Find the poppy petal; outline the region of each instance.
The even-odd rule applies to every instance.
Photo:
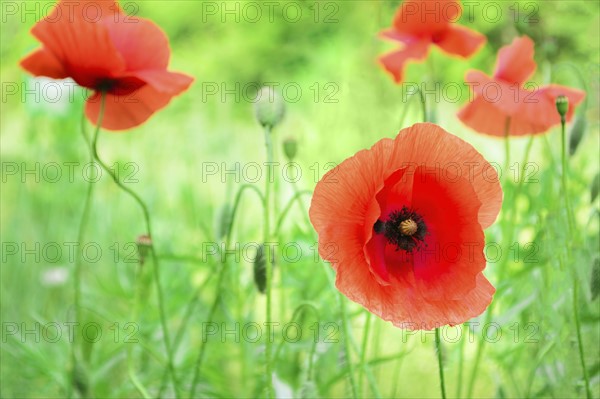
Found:
[[[393,76],[396,83],[402,83],[405,64],[408,60],[422,60],[426,58],[428,51],[428,41],[418,41],[406,45],[400,50],[394,51],[381,56],[379,60],[385,69]]]
[[[422,329],[429,330],[445,325],[457,325],[479,315],[488,307],[491,302],[495,289],[481,273],[477,276],[475,288],[458,300],[443,300],[437,301],[424,299],[416,289],[407,284],[403,283],[382,287],[372,278],[368,269],[356,258],[349,258],[347,267],[339,268],[336,275],[336,287],[351,300],[360,304],[376,315],[400,328],[414,330]]]
[[[497,63],[495,69],[494,78],[498,79],[521,86],[528,78],[532,76],[536,68],[536,64],[533,57],[534,53],[534,42],[527,36],[523,36],[519,38],[515,38],[511,44],[501,48],[498,53]]]
[[[44,76],[55,79],[63,79],[69,76],[60,61],[48,50],[42,47],[42,48],[36,50],[20,61],[20,65],[31,74],[35,76]]]
[[[399,32],[411,35],[417,37],[430,36],[443,30],[461,14],[462,8],[459,1],[455,0],[409,0],[403,2],[394,17],[393,24],[394,28]]]
[[[114,95],[110,93],[106,94],[105,107],[105,112],[102,124],[102,128],[110,130],[125,130],[139,125],[149,119],[152,114],[166,106],[173,97],[157,90],[149,85],[145,85],[129,95],[124,96]],[[101,102],[101,97],[100,93],[95,93],[86,102],[85,112],[87,117],[92,123],[96,124],[99,115]]]
[[[560,124],[560,117],[556,109],[555,100],[560,95],[565,95],[569,100],[569,109],[567,115],[567,121],[571,120],[575,107],[585,98],[585,92],[558,85],[550,85],[534,90],[514,89],[510,90],[518,98],[513,101],[500,101],[494,102],[488,101],[482,96],[477,97],[458,112],[459,119],[469,127],[479,132],[495,136],[502,137],[506,134],[505,129],[506,123],[509,123],[509,135],[518,136],[543,133]]]
[[[54,56],[62,64],[64,68],[77,83],[84,87],[93,88],[98,84],[98,79],[114,76],[125,70],[125,62],[112,43],[108,31],[104,25],[99,23],[91,23],[85,18],[79,16],[77,6],[75,12],[70,12],[68,7],[61,2],[57,5],[56,10],[63,10],[56,14],[56,20],[46,18],[36,23],[31,32]]]
[[[190,76],[181,73],[171,72],[164,70],[144,70],[140,71],[136,71],[133,75],[152,86],[158,91],[172,95],[176,95],[186,90],[194,80],[194,78]]]
[[[415,279],[423,297],[429,299],[459,299],[475,288],[476,276],[485,268],[486,262],[483,253],[485,243],[483,231],[478,221],[478,214],[481,204],[469,180],[450,170],[445,171],[419,167],[415,175],[413,189],[413,200],[415,211],[421,215],[428,229],[424,248],[414,254],[414,271]]]
[[[458,55],[465,58],[469,57],[475,53],[486,41],[486,37],[483,35],[477,32],[462,26],[451,24],[441,35],[441,37],[434,43],[447,53]]]
[[[170,49],[168,39],[164,32],[155,24],[151,21],[146,19],[136,17],[133,21],[130,17],[120,14],[117,18],[105,19],[103,23],[107,30],[114,45],[125,61],[127,71],[147,70],[158,69],[166,69],[168,65],[170,56]]]

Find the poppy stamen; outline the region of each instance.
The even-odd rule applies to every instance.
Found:
[[[384,222],[379,220],[375,223],[374,228],[375,233],[379,234],[383,233],[389,244],[396,245],[396,251],[401,249],[411,253],[421,245],[424,240],[427,233],[427,227],[422,217],[413,210],[403,205],[401,210],[397,210],[390,213],[389,220]]]

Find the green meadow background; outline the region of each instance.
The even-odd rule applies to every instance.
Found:
[[[277,161],[286,164],[281,143],[288,138],[297,141],[296,161],[302,174],[295,186],[282,177],[283,168],[276,168],[278,212],[284,209],[297,190],[312,190],[320,177],[334,164],[422,119],[419,102],[408,94],[423,81],[433,90],[426,96],[431,120],[474,145],[489,161],[501,165],[505,201],[498,222],[487,230],[489,264],[485,273],[497,289],[491,323],[484,329],[485,314],[465,325],[442,329],[446,385],[450,397],[545,398],[586,397],[574,323],[574,308],[580,315],[585,360],[593,396],[600,398],[600,288],[598,171],[599,131],[600,5],[594,1],[473,1],[472,23],[466,9],[459,22],[487,35],[487,45],[470,60],[449,57],[434,48],[427,63],[408,66],[405,86],[396,86],[377,64],[377,57],[394,46],[377,38],[378,32],[389,26],[399,1],[273,1],[272,15],[265,3],[224,1],[162,1],[123,2],[126,11],[155,21],[170,37],[172,52],[170,68],[196,77],[193,86],[142,126],[123,133],[100,132],[99,153],[147,203],[150,209],[177,372],[185,396],[190,387],[198,352],[205,347],[198,397],[256,397],[265,395],[265,299],[254,283],[253,258],[263,235],[261,203],[248,191],[243,197],[231,232],[232,250],[222,288],[216,286],[222,263],[215,249],[224,241],[223,225],[242,184],[265,185],[264,173],[256,178],[254,165],[265,162],[263,133],[252,112],[256,88],[269,83],[286,101],[286,117],[273,131]],[[142,268],[140,317],[132,321],[137,237],[146,231],[139,207],[104,174],[95,185],[92,211],[83,244],[87,258],[83,266],[82,324],[93,327],[75,332],[83,354],[76,366],[80,391],[71,387],[71,365],[68,323],[73,320],[73,255],[88,182],[82,177],[90,158],[80,131],[84,92],[48,91],[57,86],[48,81],[32,79],[17,66],[20,59],[38,45],[28,31],[53,2],[2,2],[0,62],[2,86],[1,119],[1,312],[2,324],[0,396],[4,398],[77,396],[140,398],[128,375],[128,351],[132,357],[136,375],[152,396],[174,397],[172,386],[164,384],[165,357],[150,260]],[[306,219],[311,196],[302,196],[302,204],[293,204],[277,238],[290,252],[277,251],[273,290],[274,347],[278,350],[273,372],[277,397],[351,397],[353,376],[360,397],[439,398],[438,370],[432,332],[406,332],[376,318],[335,291],[328,265],[315,258],[316,235]],[[492,74],[498,49],[524,33],[534,39],[538,69],[531,80],[540,85],[552,82],[587,90],[587,99],[577,110],[579,143],[569,158],[570,199],[576,211],[576,230],[569,236],[560,186],[560,128],[534,138],[528,164],[522,164],[529,138],[511,139],[510,171],[505,169],[504,141],[474,133],[457,119],[456,112],[469,98],[462,78],[470,67]],[[573,275],[579,280],[578,299],[573,301]],[[347,315],[349,330],[344,330],[343,315]]]

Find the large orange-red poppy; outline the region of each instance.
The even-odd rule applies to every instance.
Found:
[[[482,72],[475,70],[467,72],[465,80],[475,95],[474,99],[459,111],[458,116],[461,121],[476,131],[494,136],[519,135],[542,133],[559,124],[560,118],[555,104],[557,96],[564,95],[570,100],[566,119],[571,120],[575,108],[585,97],[584,91],[554,84],[538,87],[533,83],[525,85],[526,81],[533,75],[536,69],[534,58],[534,42],[527,36],[514,39],[512,43],[500,49],[493,77],[488,76]]]
[[[30,32],[43,44],[41,48],[36,50],[21,61],[21,66],[35,76],[45,76],[56,79],[71,78],[80,85],[95,92],[86,102],[85,113],[91,122],[96,123],[100,109],[102,92],[106,94],[105,111],[101,127],[112,130],[122,130],[136,126],[144,122],[155,112],[166,106],[174,95],[178,95],[189,87],[194,78],[184,74],[167,71],[170,55],[168,39],[162,30],[152,22],[143,18],[126,16],[115,0],[94,0],[66,1],[60,0],[47,17],[37,22]]]
[[[382,139],[369,150],[362,150],[327,173],[316,186],[309,213],[311,221],[319,235],[319,252],[322,258],[330,262],[336,273],[336,286],[346,296],[380,317],[403,329],[431,329],[444,325],[456,325],[482,313],[490,303],[495,290],[482,273],[486,265],[484,254],[484,230],[494,222],[501,207],[502,193],[496,171],[472,146],[433,123],[421,123],[402,130],[395,139]]]
[[[454,23],[460,16],[462,9],[459,0],[408,0],[403,3],[395,15],[392,28],[381,32],[381,37],[402,43],[401,49],[386,54],[379,58],[383,66],[394,78],[397,83],[402,82],[406,63],[410,60],[422,60],[426,58],[430,47],[434,45],[449,54],[456,55],[466,58],[474,54],[486,41],[485,36],[467,28]]]

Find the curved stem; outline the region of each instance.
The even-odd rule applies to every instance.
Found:
[[[319,312],[315,305],[311,303],[305,302],[307,303],[301,303],[294,311],[290,323],[292,323],[296,321],[300,313],[301,312],[307,310],[312,310],[318,321],[319,317]],[[285,341],[282,341],[278,346],[273,357],[273,361],[275,364],[283,347]]]
[[[435,328],[435,344],[439,369],[439,373],[440,383],[442,398],[446,399],[446,393],[444,375],[443,369],[442,352],[440,333],[439,328]]]
[[[158,259],[153,242],[150,247],[150,251],[152,256],[153,272],[154,280],[156,288],[161,325],[163,332],[163,340],[167,355],[167,367],[171,375],[172,382],[174,386],[176,398],[179,398],[179,386],[173,363],[173,355],[171,347],[163,294],[160,279],[160,268]],[[152,239],[152,232],[151,227],[150,214],[146,205],[139,195],[121,182],[115,172],[108,167],[100,158],[98,154],[97,145],[98,138],[96,134],[92,142],[92,149],[95,160],[102,168],[106,172],[110,175],[117,186],[132,197],[142,210],[146,226],[147,235]],[[103,92],[101,100],[103,105],[106,100],[106,96]],[[102,110],[104,105],[100,106]]]
[[[279,233],[284,220],[296,200],[299,200],[302,195],[308,194],[309,196],[313,191],[307,190],[296,191],[296,192],[292,198],[288,202],[282,211],[276,224],[274,232],[274,236],[278,236]],[[304,205],[299,201],[302,206]],[[304,208],[302,212],[305,212]]]
[[[228,249],[230,244],[232,232],[236,214],[244,192],[248,189],[255,191],[263,203],[264,199],[262,192],[252,185],[246,184],[241,186],[236,195],[227,229],[224,248]],[[221,262],[222,266],[218,276],[217,289],[217,293],[209,311],[208,319],[208,323],[212,322],[220,301],[222,289],[221,289],[227,269],[227,262],[221,253]],[[190,398],[194,398],[196,388],[200,378],[200,373],[205,354],[208,341],[207,341],[202,344],[194,369],[194,373],[190,391]]]

